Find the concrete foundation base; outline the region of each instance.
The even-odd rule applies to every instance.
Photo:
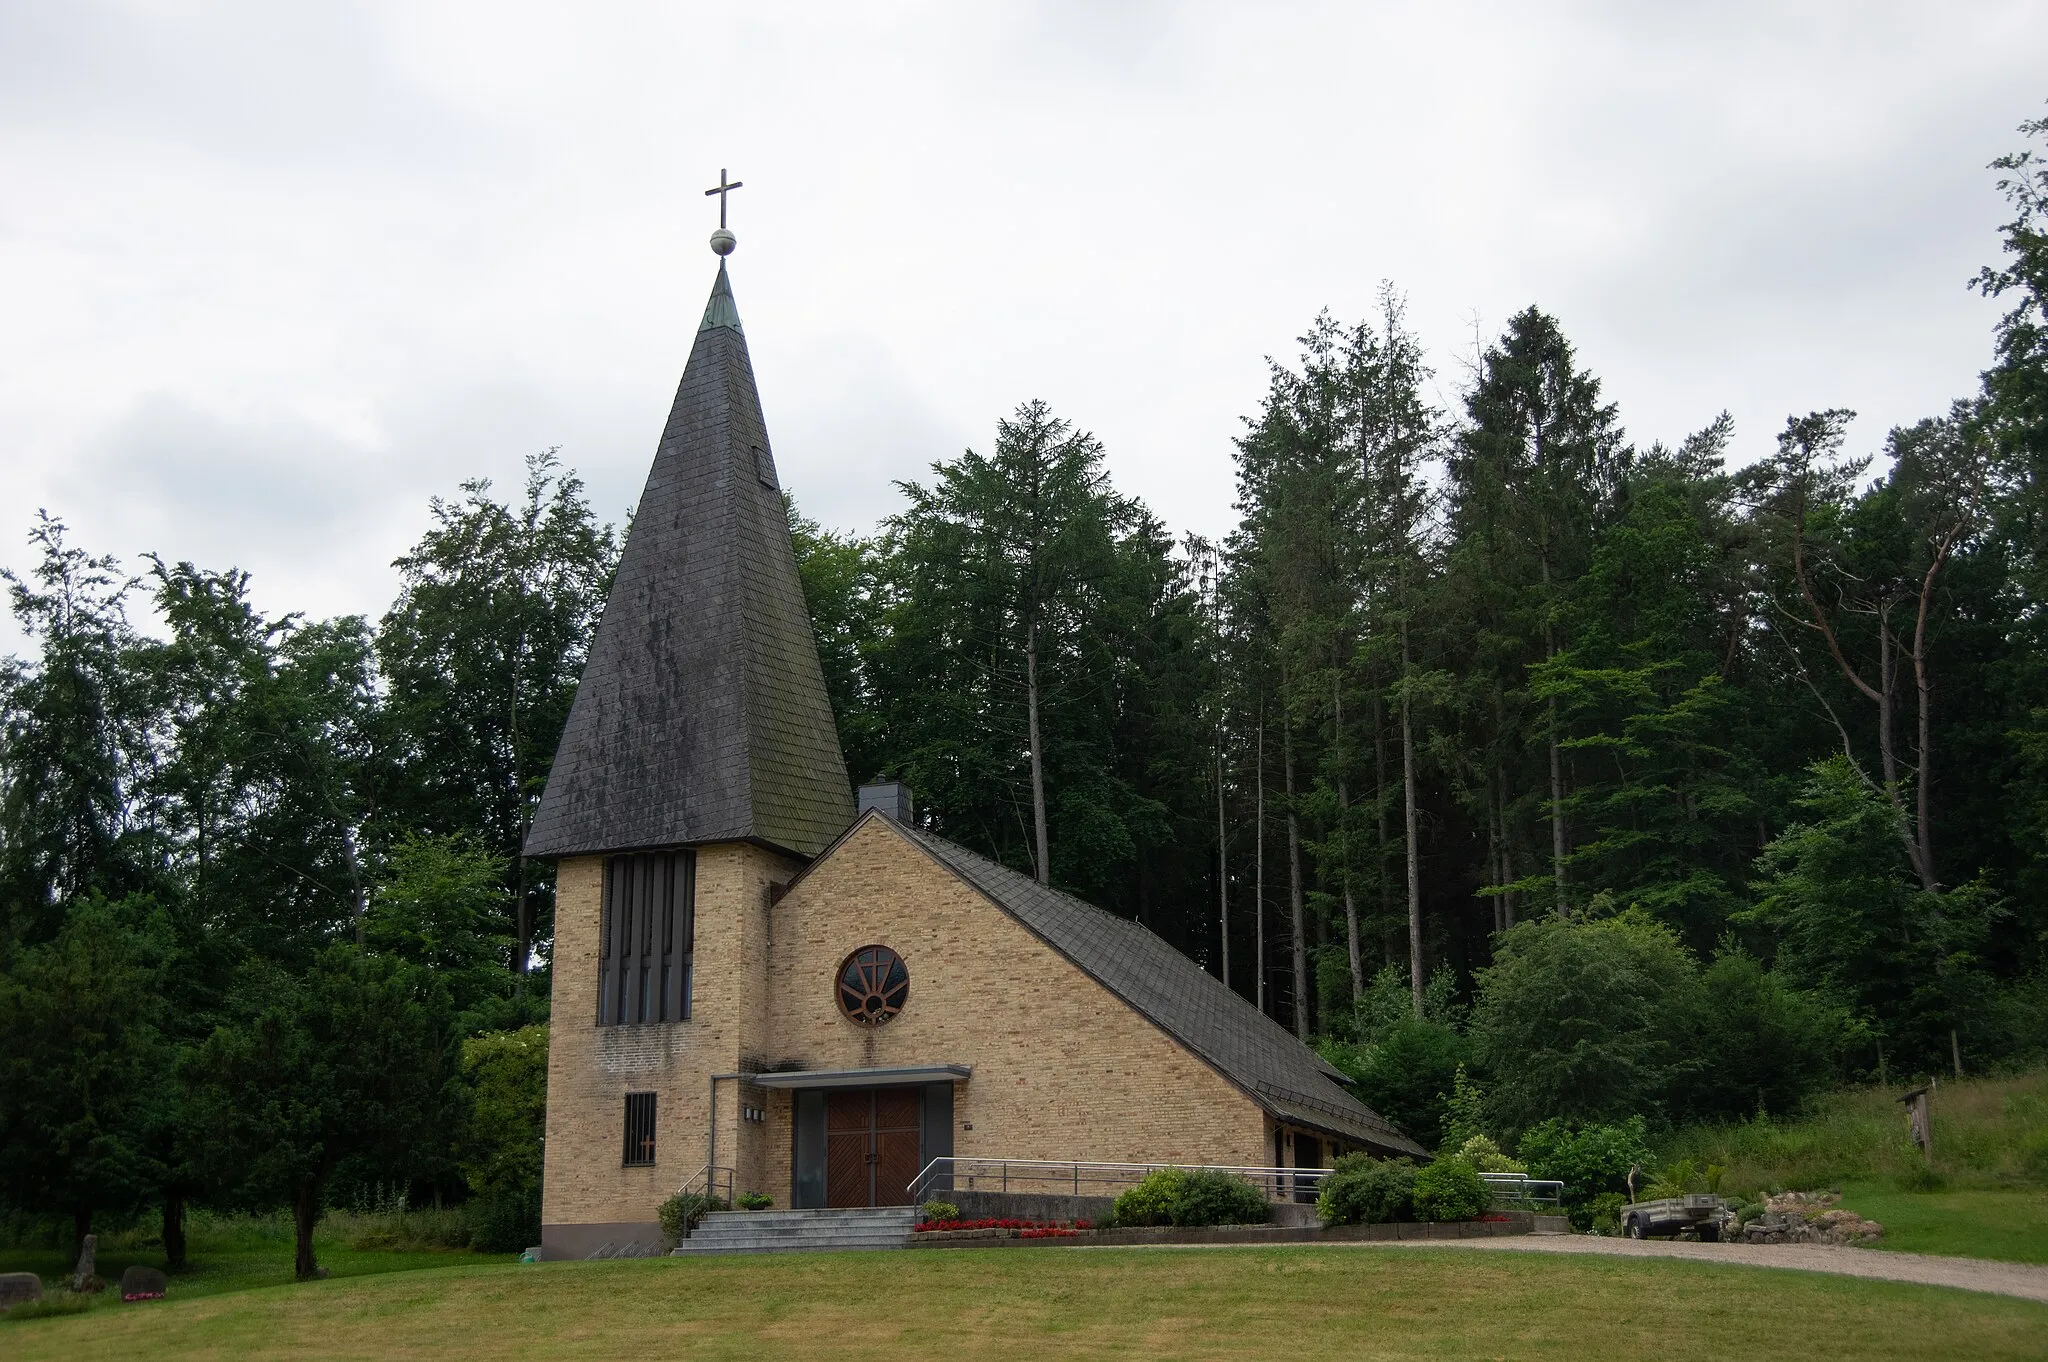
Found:
[[[540,1260],[549,1261],[650,1257],[667,1253],[669,1246],[658,1222],[612,1222],[608,1223],[542,1225]]]

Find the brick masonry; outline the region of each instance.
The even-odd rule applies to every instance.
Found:
[[[642,1026],[597,1026],[597,962],[604,860],[599,857],[566,858],[559,864],[543,1207],[543,1226],[654,1224],[656,1207],[707,1164],[711,1075],[739,1071],[746,1035],[760,1024],[763,967],[743,968],[743,961],[760,961],[765,940],[769,885],[790,880],[803,866],[799,859],[750,844],[730,843],[698,848],[696,925],[691,1019],[685,1022]],[[622,1167],[624,1095],[645,1090],[657,1093],[656,1162],[650,1167]],[[730,1080],[719,1083],[720,1162],[725,1164],[742,1123]]]

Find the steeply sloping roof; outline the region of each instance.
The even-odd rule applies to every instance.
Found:
[[[722,262],[649,475],[542,800],[525,841],[529,855],[556,856],[711,841],[756,840],[812,856],[843,831],[853,815],[851,794],[802,590],[751,363]]]
[[[887,819],[891,826],[1256,1100],[1277,1119],[1362,1141],[1383,1154],[1427,1155],[1419,1145],[1340,1086],[1341,1073],[1264,1014],[1144,926],[1113,915],[925,831]]]

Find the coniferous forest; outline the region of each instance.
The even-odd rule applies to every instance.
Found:
[[[1566,319],[1529,306],[1483,347],[1449,409],[1391,283],[1356,316],[1315,316],[1235,438],[1236,528],[1219,543],[1180,535],[1111,483],[1108,454],[1077,415],[1024,401],[980,448],[934,465],[872,534],[834,532],[792,510],[792,530],[851,777],[906,780],[935,831],[1151,927],[1354,1076],[1363,1097],[1430,1145],[1470,1128],[1508,1139],[1552,1119],[1675,1126],[1785,1113],[1834,1084],[2032,1063],[2048,1048],[2048,119],[1992,168],[2012,208],[1997,256],[1971,284],[1999,308],[1978,389],[1876,438],[1821,394],[1786,418],[1769,456],[1735,467],[1726,416],[1670,445],[1632,436],[1623,402],[1575,354]],[[36,566],[7,583],[32,650],[0,675],[0,1214],[68,1230],[156,1215],[175,1264],[187,1207],[291,1209],[304,1276],[322,1210],[370,1195],[469,1201],[480,1244],[523,1246],[537,1222],[552,867],[520,857],[621,540],[552,451],[510,497],[479,481],[436,503],[381,619],[264,615],[243,572],[80,548],[53,514],[28,525]]]

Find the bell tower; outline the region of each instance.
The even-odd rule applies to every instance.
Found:
[[[710,243],[720,262],[525,849],[558,861],[543,1230],[546,1257],[649,1251],[658,1239],[654,1208],[702,1170],[716,1148],[737,1149],[738,1104],[714,1076],[736,1074],[758,1043],[765,1005],[768,896],[848,826],[855,810],[795,561],[781,489],[725,259],[737,244],[725,221],[725,196],[740,185],[720,177],[721,224]]]

